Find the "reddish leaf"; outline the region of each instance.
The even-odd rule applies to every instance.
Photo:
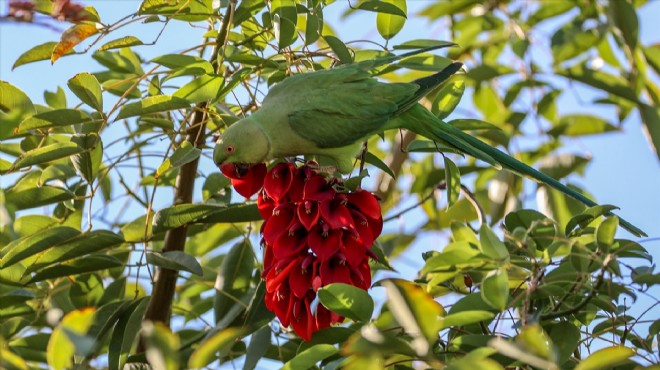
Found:
[[[82,23],[84,24],[78,24],[64,31],[61,36],[60,40],[55,47],[51,56],[51,63],[53,63],[62,56],[71,50],[77,45],[90,36],[99,32],[95,24]]]

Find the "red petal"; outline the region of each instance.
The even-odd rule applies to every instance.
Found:
[[[264,220],[268,220],[272,215],[273,211],[275,207],[275,203],[273,199],[269,197],[264,191],[260,191],[258,195],[257,203],[259,212]]]
[[[321,263],[320,272],[321,279],[324,286],[328,285],[332,283],[341,283],[352,284],[350,276],[350,270],[346,264],[340,263],[338,259],[333,259]]]
[[[351,278],[353,285],[363,289],[368,290],[371,285],[371,272],[370,267],[368,263],[368,258],[365,258],[361,264],[356,268],[351,266]]]
[[[303,298],[311,288],[312,273],[310,265],[307,269],[303,268],[301,264],[302,258],[294,262],[297,266],[291,271],[289,278],[289,284],[294,295],[298,298]]]
[[[353,234],[349,232],[344,232],[342,240],[342,251],[344,254],[348,263],[352,266],[358,266],[363,260],[367,254],[367,247]]]
[[[279,319],[283,326],[289,326],[291,322],[291,314],[294,304],[296,300],[293,294],[292,295],[288,286],[282,286],[282,288],[276,292],[273,299],[273,303],[274,309],[272,310]]]
[[[283,259],[293,255],[303,250],[307,244],[307,233],[303,226],[296,220],[294,220],[291,226],[282,233],[280,235],[273,244],[274,255],[276,259]]]
[[[381,218],[381,208],[379,203],[375,196],[369,192],[365,190],[358,190],[354,192],[347,194],[348,203],[355,207],[367,217],[373,219],[377,219]]]
[[[322,329],[325,328],[330,327],[331,323],[331,311],[319,304],[316,308],[316,314],[315,312],[316,321],[316,325],[318,329]]]
[[[313,201],[303,201],[298,204],[297,210],[297,214],[300,221],[308,231],[312,228],[318,223],[320,215],[319,207],[317,202]]]
[[[286,281],[295,265],[291,263],[289,263],[282,269],[277,266],[271,268],[266,278],[266,292],[273,292],[279,290],[284,286],[289,286],[286,284],[282,284]]]
[[[374,236],[373,238],[372,230],[369,226],[368,218],[360,218],[361,215],[357,213],[353,213],[354,219],[354,226],[360,237],[360,240],[365,247],[371,247],[374,241]]]
[[[231,179],[231,182],[237,192],[246,198],[250,198],[252,195],[256,194],[263,185],[266,174],[266,165],[263,163],[255,165],[250,167],[245,174],[239,174],[236,165],[232,163],[228,163],[221,166],[220,168],[224,175]]]
[[[290,163],[280,163],[276,165],[268,172],[264,182],[264,189],[266,193],[278,203],[285,198],[293,180],[293,171],[295,170],[295,166]]]
[[[316,326],[315,320],[311,312],[310,303],[307,299],[303,300],[298,300],[294,303],[293,314],[291,320],[291,327],[295,330],[296,334],[306,341],[310,340],[313,333],[318,330]]]
[[[305,183],[304,188],[303,199],[307,200],[326,201],[331,200],[334,196],[335,190],[331,188],[323,176],[317,174],[310,177]]]
[[[321,262],[326,261],[332,257],[340,248],[341,236],[341,230],[331,230],[325,231],[322,225],[318,225],[311,230],[307,240],[309,246]]]
[[[325,221],[329,224],[332,229],[338,229],[344,227],[350,228],[353,224],[353,220],[350,213],[349,209],[338,199],[330,201],[325,201],[320,203],[320,207],[321,215]]]
[[[288,230],[294,219],[294,211],[288,207],[277,207],[274,211],[272,216],[268,220],[264,222],[263,233],[263,237],[267,244],[274,246],[276,241],[284,232]]]

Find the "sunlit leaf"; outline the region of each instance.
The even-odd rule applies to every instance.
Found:
[[[509,253],[506,246],[492,230],[484,223],[481,227],[479,232],[481,249],[483,253],[497,261],[504,261],[509,259]]]
[[[95,312],[95,308],[86,308],[84,309],[71,312],[66,315],[54,330],[48,343],[47,358],[48,356],[48,365],[52,368],[57,370],[62,369],[68,369],[73,367],[73,358],[74,354],[86,354],[81,352],[81,350],[71,338],[70,334],[75,334],[80,336],[84,336],[91,326],[94,318]]]
[[[157,369],[168,370],[176,370],[180,368],[179,363],[179,347],[180,345],[178,336],[171,331],[165,324],[158,322],[153,323],[148,321],[142,323],[142,330],[146,343],[146,357],[152,367]]]
[[[184,99],[176,97],[164,95],[158,95],[145,98],[139,102],[127,104],[128,105],[123,106],[116,118],[117,120],[135,116],[168,111],[187,108],[190,107],[190,103]]]
[[[281,370],[286,370],[307,369],[314,366],[318,362],[338,353],[338,350],[335,346],[327,344],[318,344],[298,354],[292,359],[284,364]]]
[[[620,30],[624,40],[631,50],[633,50],[638,46],[639,22],[636,9],[630,1],[626,0],[620,0],[618,1],[613,1],[607,5],[609,5],[609,15],[616,27]]]
[[[141,45],[143,45],[143,42],[135,36],[127,36],[114,40],[110,41],[101,46],[98,50],[100,51],[104,51],[112,49],[127,47]]]
[[[481,292],[481,296],[485,302],[494,308],[503,311],[507,308],[509,293],[509,280],[507,271],[503,268],[491,271],[482,281]]]
[[[21,54],[12,67],[12,70],[22,65],[38,61],[46,60],[50,60],[54,50],[58,42],[45,42],[47,43],[40,44],[33,47],[22,54]],[[70,50],[63,55],[73,54],[73,50]]]
[[[112,334],[109,344],[108,353],[108,359],[109,369],[114,370],[119,370],[123,368],[127,358],[138,338],[138,333],[141,327],[141,324],[149,302],[149,297],[144,297],[136,300],[132,301],[129,307],[122,311],[114,328]]]
[[[176,91],[172,96],[175,97],[184,99],[190,103],[196,103],[206,101],[213,101],[217,99],[224,83],[224,79],[222,76],[210,75],[203,75],[194,79]]]
[[[51,57],[51,63],[53,63],[61,57],[69,52],[77,45],[90,36],[96,34],[98,31],[96,24],[83,23],[79,23],[64,31],[61,36],[60,40],[53,49]]]
[[[594,352],[588,357],[579,363],[575,368],[575,370],[601,370],[610,369],[615,366],[626,362],[631,357],[635,355],[635,352],[630,348],[622,346],[616,346],[614,347],[609,347],[598,350]]]
[[[389,40],[401,31],[406,20],[405,16],[395,15],[391,12],[378,12],[376,21],[377,29],[380,35],[387,40]],[[390,4],[389,8],[394,7],[398,8],[403,14],[407,13],[407,9],[406,0],[383,0],[380,2]]]
[[[67,84],[69,88],[79,99],[99,112],[103,112],[103,104],[101,87],[96,77],[88,73],[80,73],[69,79]]]
[[[91,255],[72,260],[62,264],[41,269],[30,279],[30,283],[66,276],[84,274],[82,273],[99,271],[111,268],[122,266],[122,262],[116,258],[108,255]]]
[[[449,116],[454,110],[459,103],[463,95],[465,88],[465,76],[458,74],[453,76],[444,83],[436,96],[431,107],[433,112],[438,118],[443,119]]]
[[[207,338],[196,348],[190,357],[188,364],[188,368],[201,368],[205,367],[217,359],[217,352],[222,352],[228,350],[233,345],[236,340],[245,334],[246,328],[237,327],[233,327],[222,330]]]
[[[21,122],[18,128],[18,133],[23,133],[29,130],[36,129],[42,129],[63,126],[68,126],[89,121],[92,118],[85,112],[80,110],[70,109],[58,109],[56,110],[48,111],[31,116]]]
[[[0,81],[0,141],[12,135],[15,128],[26,118],[36,113],[35,107],[29,97],[22,91],[13,85],[4,81]]]
[[[32,208],[55,203],[66,200],[72,199],[75,195],[71,191],[59,187],[49,186],[44,186],[36,188],[29,188],[25,190],[6,192],[6,201],[10,204],[17,210]]]
[[[72,164],[80,175],[89,183],[93,182],[97,175],[102,163],[103,151],[103,144],[100,137],[94,133],[89,134],[77,134],[72,137],[72,141],[79,145],[84,151],[76,154],[71,157]]]
[[[356,321],[361,321],[365,322],[369,321],[373,313],[374,303],[372,299],[366,291],[357,287],[351,285],[340,283],[332,283],[318,290],[317,294],[320,301],[325,307],[336,313]]]
[[[241,205],[235,205],[224,207],[211,205],[191,204],[185,204],[159,210],[154,217],[153,225],[153,232],[156,233],[170,229],[193,223],[201,222],[206,223],[233,222],[245,222],[261,220],[261,217],[255,204]]]

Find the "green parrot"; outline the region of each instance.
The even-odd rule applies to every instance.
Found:
[[[340,173],[348,173],[352,171],[355,159],[361,150],[363,141],[373,135],[391,129],[406,129],[493,165],[533,179],[556,189],[588,206],[597,206],[595,202],[569,187],[451,125],[441,120],[417,102],[463,67],[459,62],[452,63],[436,74],[407,83],[382,83],[369,72],[376,68],[419,53],[451,45],[446,45],[429,47],[398,55],[346,65],[330,69],[294,75],[273,86],[263,101],[261,108],[251,115],[236,122],[226,129],[216,143],[213,158],[218,167],[228,163],[237,165],[244,170],[254,164],[266,162],[272,159],[299,155],[320,156],[331,159]],[[621,219],[620,225],[637,236],[646,236],[644,232],[626,221]]]

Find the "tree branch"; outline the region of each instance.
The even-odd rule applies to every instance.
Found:
[[[163,268],[159,268],[157,272],[151,298],[144,319],[151,321],[159,321],[169,325],[171,310],[179,271]],[[192,202],[195,181],[199,158],[182,166],[176,180],[174,204],[183,204]],[[197,103],[191,119],[186,139],[195,145],[199,149],[205,144],[205,135],[207,115],[207,102]],[[210,61],[212,65],[218,65],[218,54],[226,42],[229,28],[237,2],[233,0],[229,3]],[[165,234],[163,252],[172,251],[184,251],[187,234],[187,227],[183,226],[169,231]],[[138,351],[144,350],[143,342]]]

